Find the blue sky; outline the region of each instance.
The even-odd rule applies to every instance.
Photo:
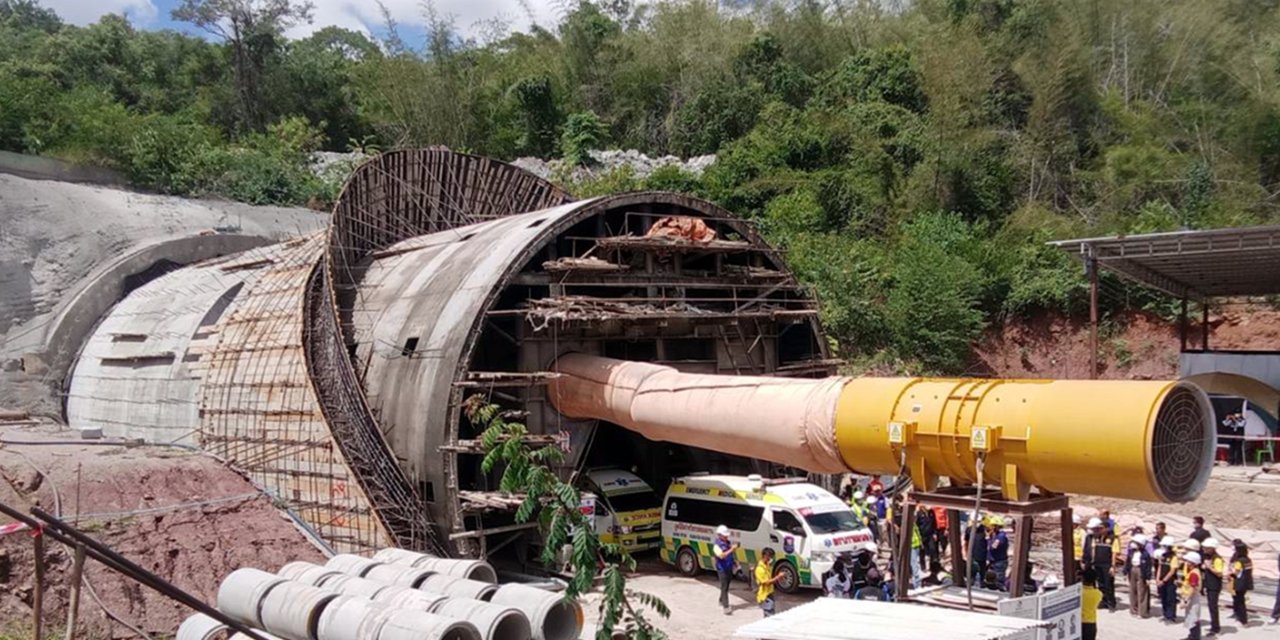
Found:
[[[139,27],[151,29],[173,28],[191,32],[190,25],[173,22],[169,13],[181,0],[41,0],[41,4],[55,10],[65,21],[80,25],[92,23],[107,13],[125,13]],[[519,0],[432,0],[438,13],[452,16],[459,31],[469,36],[481,37],[485,30],[480,23],[499,18],[514,29],[524,30],[530,23]],[[382,19],[376,3],[372,0],[312,0],[316,7],[314,23],[295,28],[289,32],[290,36],[301,37],[330,24],[377,35],[382,32]],[[382,0],[398,24],[401,35],[411,45],[421,44],[424,36],[423,0]],[[558,14],[557,0],[529,0],[528,4],[540,24],[547,26],[553,25]]]

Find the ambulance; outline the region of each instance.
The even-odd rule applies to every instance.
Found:
[[[619,543],[629,552],[637,552],[659,547],[661,543],[660,521],[661,515],[659,498],[650,485],[634,474],[627,471],[613,469],[589,470],[585,475],[584,489],[595,494],[592,509],[593,522],[596,535],[604,543]]]
[[[775,549],[775,575],[782,575],[775,587],[790,594],[802,587],[821,587],[822,574],[830,570],[838,554],[853,551],[872,539],[871,533],[846,505],[833,494],[802,479],[765,480],[761,476],[693,475],[675,479],[668,490],[663,504],[661,525],[662,539],[661,559],[690,577],[702,570],[714,570],[713,547],[716,527],[722,524],[729,528],[731,541],[741,545],[736,553],[739,567],[750,573],[765,546]]]

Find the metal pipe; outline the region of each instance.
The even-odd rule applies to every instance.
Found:
[[[1032,487],[1055,493],[1074,493],[1162,502],[1183,502],[1196,498],[1207,482],[1217,438],[1207,394],[1194,385],[1182,382],[879,378],[833,378],[813,380],[680,373],[669,367],[570,353],[559,358],[554,368],[562,376],[549,382],[547,392],[551,402],[565,417],[605,419],[655,440],[675,442],[778,463],[814,472],[899,473],[903,458],[915,487],[932,491],[943,476],[958,484],[976,484],[977,455],[987,453],[985,475],[1010,500],[1026,500]]]

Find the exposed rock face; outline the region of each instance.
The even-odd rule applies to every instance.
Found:
[[[592,162],[592,166],[569,169],[562,160],[545,160],[529,157],[516,159],[512,164],[547,179],[568,174],[571,179],[578,180],[596,175],[606,174],[619,169],[628,168],[637,178],[645,178],[660,168],[674,166],[697,177],[717,159],[715,155],[699,156],[683,160],[675,156],[650,157],[636,150],[599,150],[589,152]]]

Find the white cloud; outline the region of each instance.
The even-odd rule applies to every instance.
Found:
[[[529,0],[523,4],[520,0],[433,0],[432,4],[438,16],[451,18],[458,31],[467,36],[479,35],[480,23],[497,18],[504,21],[513,29],[526,30],[530,26],[529,12],[541,25],[549,27],[555,23],[558,12],[552,0]],[[314,23],[296,27],[290,31],[289,36],[304,36],[321,28],[332,25],[366,32],[383,24],[383,16],[376,2],[369,0],[313,0],[315,7]],[[392,18],[398,23],[407,27],[421,26],[426,23],[426,3],[422,0],[383,0],[383,4]]]
[[[145,24],[155,19],[159,13],[151,0],[44,0],[39,4],[55,11],[64,21],[78,25],[94,24],[102,15],[126,13],[135,24]]]

